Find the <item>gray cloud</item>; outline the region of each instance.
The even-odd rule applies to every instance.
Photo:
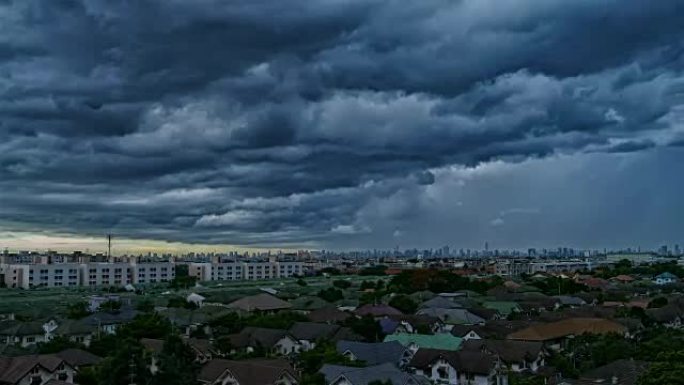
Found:
[[[349,246],[372,244],[378,246],[411,239],[407,224],[434,204],[423,196],[441,181],[436,171],[456,165],[470,167],[489,162],[520,163],[528,159],[571,154],[656,152],[681,142],[684,93],[683,5],[679,1],[582,2],[518,0],[509,2],[428,0],[415,3],[367,0],[351,3],[337,0],[231,3],[216,1],[155,1],[113,4],[104,0],[11,1],[0,5],[0,214],[10,226],[86,234],[113,232],[121,236],[210,243]],[[500,230],[520,216],[500,213],[521,206],[508,197],[509,206],[488,214],[483,223],[501,218]],[[424,234],[424,241],[448,242],[449,236]]]

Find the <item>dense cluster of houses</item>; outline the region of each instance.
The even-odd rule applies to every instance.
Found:
[[[616,334],[630,339],[643,328],[640,319],[626,317],[621,309],[639,307],[654,322],[672,328],[681,328],[684,314],[684,298],[669,293],[666,306],[649,308],[654,296],[647,288],[633,286],[634,277],[618,276],[609,280],[578,275],[573,278],[594,290],[570,295],[546,295],[522,282],[508,281],[484,294],[466,291],[447,293],[416,292],[408,295],[418,306],[413,314],[406,314],[389,305],[393,293],[377,302],[361,305],[343,301],[329,303],[317,297],[304,295],[287,300],[278,297],[275,291],[244,297],[223,305],[205,304],[203,296],[190,294],[187,299],[199,307],[194,310],[183,308],[156,308],[157,312],[168,319],[180,332],[202,366],[198,383],[215,385],[296,385],[302,380],[298,356],[324,341],[333,345],[338,354],[347,358],[349,364],[326,364],[318,371],[327,385],[367,385],[377,381],[395,385],[418,384],[447,384],[508,385],[511,374],[535,374],[549,384],[581,384],[602,381],[630,385],[646,367],[646,363],[630,360],[617,361],[582,375],[581,380],[569,380],[548,364],[548,357],[555,352],[562,352],[575,337],[586,334]],[[82,319],[72,320],[55,317],[39,321],[21,321],[10,318],[0,321],[0,384],[56,385],[73,383],[78,368],[96,363],[99,358],[83,351],[73,350],[51,355],[16,355],[15,350],[27,349],[60,336],[87,347],[98,335],[116,333],[117,328],[135,318],[138,312],[127,305],[114,312],[99,311],[95,305],[94,312]],[[277,314],[281,312],[295,312],[305,315],[308,321],[296,322],[286,329],[247,326],[238,332],[225,334],[210,327],[211,321],[227,313],[250,314]],[[349,327],[349,319],[363,317],[374,320],[381,332],[373,342],[362,337]],[[154,357],[162,351],[163,340],[143,339],[141,343],[152,358],[149,366],[152,373],[158,370]],[[617,290],[626,300],[610,301],[601,298],[613,296]],[[667,278],[676,283],[670,275],[664,274],[653,279],[654,285]],[[251,357],[243,360],[227,359],[239,355]]]

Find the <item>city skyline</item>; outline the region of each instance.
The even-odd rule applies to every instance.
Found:
[[[151,1],[136,5],[93,1],[0,1],[0,247],[19,249],[105,249],[105,234],[114,234],[118,251],[321,249],[343,250],[448,245],[474,249],[486,243],[504,249],[550,248],[565,245],[588,249],[639,247],[646,249],[684,243],[684,178],[684,102],[683,5],[677,1],[584,2],[550,1],[385,1],[294,0],[286,4],[270,1],[251,3]]]

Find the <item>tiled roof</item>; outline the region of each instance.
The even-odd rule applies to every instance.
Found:
[[[294,370],[286,360],[278,359],[262,359],[235,361],[220,359],[215,359],[209,361],[201,370],[197,380],[207,383],[212,383],[218,379],[224,372],[228,371],[233,375],[240,385],[268,385],[275,384],[286,374],[296,379]]]
[[[346,320],[353,315],[352,314],[339,310],[334,307],[327,307],[312,311],[307,315],[308,319],[314,322],[341,322]]]
[[[375,305],[370,304],[366,304],[355,310],[355,313],[360,316],[369,315],[376,317],[396,315],[401,315],[402,312],[388,305],[383,304]]]
[[[237,348],[252,347],[259,345],[266,348],[270,348],[283,338],[289,335],[288,331],[280,329],[275,329],[255,327],[245,327],[240,333],[234,334],[228,336],[231,345]]]
[[[383,363],[391,363],[398,366],[407,349],[400,343],[396,341],[388,342],[372,343],[341,340],[335,345],[338,353],[343,354],[349,351],[358,361],[363,361],[368,365],[375,365]]]
[[[516,341],[512,340],[499,340],[488,339],[484,340],[470,340],[463,342],[462,351],[481,351],[498,356],[503,361],[510,364],[536,360],[540,353],[542,352],[543,346],[541,342]]]
[[[535,325],[508,335],[508,339],[532,341],[545,341],[565,337],[571,335],[593,334],[624,333],[628,330],[626,327],[616,322],[599,318],[571,318],[555,322]]]
[[[256,295],[245,297],[231,303],[228,306],[235,309],[245,311],[266,311],[288,309],[292,307],[291,304],[269,294],[262,293]]]
[[[20,380],[32,369],[37,366],[40,366],[53,373],[56,369],[64,360],[56,355],[50,354],[44,355],[36,355],[12,357],[13,358],[4,357],[0,357],[0,384],[15,384]]]
[[[648,368],[649,364],[646,362],[627,359],[621,359],[584,373],[580,377],[580,379],[572,382],[573,384],[582,385],[602,383],[620,385],[635,385],[639,376]]]
[[[446,333],[434,334],[435,335],[421,334],[397,333],[385,337],[385,342],[395,341],[400,342],[403,346],[408,347],[413,344],[420,348],[427,348],[447,350],[451,350],[454,351],[459,349],[463,339]]]
[[[84,366],[89,366],[94,365],[100,362],[101,358],[89,352],[79,349],[67,349],[55,354],[60,358],[69,365],[76,368]]]
[[[342,327],[337,325],[321,323],[307,322],[295,322],[289,330],[290,334],[298,340],[302,340],[313,341],[321,339],[331,339]]]
[[[401,371],[396,367],[390,364],[384,364],[361,368],[326,364],[318,371],[326,377],[326,383],[332,383],[343,377],[352,385],[366,385],[374,381],[389,381],[393,385],[415,385],[427,383],[424,379]]]

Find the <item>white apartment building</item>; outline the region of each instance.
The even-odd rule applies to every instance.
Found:
[[[12,288],[54,287],[101,286],[122,286],[128,284],[143,284],[167,282],[172,280],[175,276],[175,265],[171,262],[128,263],[124,262],[95,262],[93,263],[39,263],[13,264],[3,265],[3,279],[6,286]]]
[[[27,289],[31,287],[72,287],[79,286],[80,282],[80,277],[79,272],[80,268],[79,264],[69,263],[61,263],[57,264],[15,264],[9,265],[5,268],[4,281],[7,287],[14,288],[23,288]]]
[[[134,262],[131,264],[132,282],[134,284],[145,284],[165,282],[169,282],[175,278],[175,264],[171,262]]]
[[[81,271],[81,286],[120,286],[132,283],[132,268],[130,264],[126,263],[89,263],[80,265]]]
[[[200,281],[241,280],[253,280],[282,278],[291,277],[304,274],[304,263],[297,261],[225,261],[219,262],[216,261],[212,262],[206,262],[190,263],[188,269],[190,275],[196,277]]]

